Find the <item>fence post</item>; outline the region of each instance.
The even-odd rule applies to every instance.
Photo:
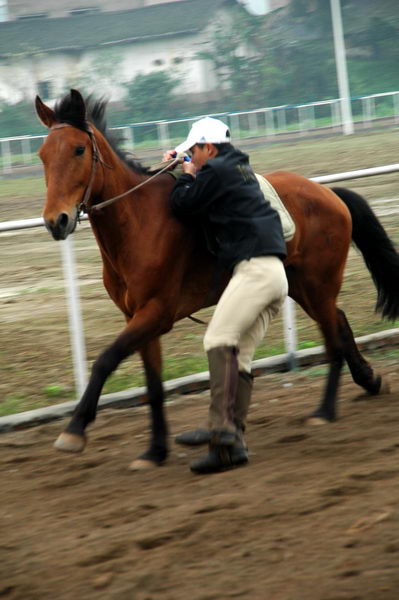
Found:
[[[10,143],[8,139],[3,139],[2,142],[1,146],[3,159],[3,171],[4,173],[8,173],[12,171],[11,151],[10,147]]]
[[[87,385],[87,374],[86,355],[82,321],[78,287],[76,279],[76,266],[74,258],[73,239],[71,235],[65,240],[60,242],[63,266],[65,286],[68,300],[68,313],[70,328],[70,332],[76,391],[81,397]]]
[[[32,153],[30,143],[30,138],[26,137],[22,139],[21,144],[24,164],[31,164],[33,161]]]
[[[296,359],[297,341],[296,326],[295,303],[290,297],[287,297],[283,305],[284,334],[286,350],[288,357],[287,361],[289,370],[292,370],[296,368]]]
[[[249,128],[249,134],[256,135],[258,127],[257,122],[257,115],[255,112],[251,112],[248,116]]]
[[[241,133],[240,129],[239,116],[235,114],[230,116],[232,133],[232,137],[239,139],[241,138]]]
[[[127,126],[125,130],[126,132],[126,136],[127,140],[130,144],[130,147],[133,152],[134,146],[134,136],[133,129],[131,126]]]
[[[274,118],[273,109],[265,109],[265,115],[266,135],[267,137],[276,135],[275,134]]]
[[[399,92],[395,92],[397,93],[393,94],[394,109],[394,113],[395,123],[399,123]]]
[[[281,108],[277,110],[277,118],[278,128],[279,132],[285,132],[286,130],[286,119],[285,108]]]
[[[167,150],[170,146],[170,142],[169,135],[168,126],[167,122],[159,122],[158,125],[158,131],[162,149]]]

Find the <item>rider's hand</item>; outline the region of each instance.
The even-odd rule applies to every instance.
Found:
[[[196,175],[196,169],[192,162],[191,161],[189,162],[184,161],[182,164],[182,168],[184,173],[192,175],[194,178]]]
[[[176,152],[174,149],[170,149],[165,152],[163,156],[163,161],[165,162],[170,160],[176,157]]]

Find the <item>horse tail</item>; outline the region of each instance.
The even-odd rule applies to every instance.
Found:
[[[366,265],[371,275],[377,290],[377,300],[375,310],[381,313],[383,317],[393,320],[399,317],[399,255],[385,230],[365,199],[357,193],[344,188],[335,187],[331,190],[345,203],[349,210],[352,218],[352,239],[355,244],[362,254]]]

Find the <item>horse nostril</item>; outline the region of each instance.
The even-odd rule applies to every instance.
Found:
[[[58,217],[56,222],[56,226],[63,230],[67,227],[69,219],[69,218],[68,214],[64,213],[61,213]]]

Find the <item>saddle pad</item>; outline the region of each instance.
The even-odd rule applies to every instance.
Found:
[[[273,208],[277,211],[280,217],[285,241],[290,241],[293,237],[295,233],[295,223],[274,188],[267,179],[258,174],[255,174],[256,176],[264,196],[270,203]]]

